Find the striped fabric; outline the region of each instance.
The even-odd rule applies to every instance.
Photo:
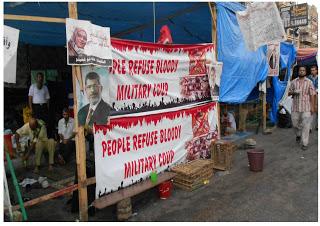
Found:
[[[300,90],[300,95],[293,95],[292,112],[310,112],[311,110],[311,105],[310,101],[311,101],[310,97],[313,95],[316,95],[315,89],[313,85],[312,81],[311,81],[305,77],[302,79],[297,78],[292,81],[290,87],[289,92],[293,92],[297,90]]]

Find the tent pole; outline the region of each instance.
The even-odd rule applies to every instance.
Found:
[[[155,2],[153,2],[153,28],[154,34],[153,41],[155,44],[155,38],[156,40],[155,36],[156,30],[155,32],[156,28],[156,18],[155,20],[156,17],[155,12],[156,14],[155,9]]]
[[[77,101],[76,86],[77,78],[82,77],[81,74],[80,66],[72,66],[72,76],[73,86],[74,106],[74,110],[75,128],[77,129],[77,133],[75,138],[76,148],[76,157],[78,177],[79,205],[79,215],[80,221],[88,221],[88,210],[87,189],[86,180],[87,176],[86,175],[86,156],[85,143],[84,130],[82,126],[78,128],[78,110]],[[77,2],[68,2],[69,16],[71,18],[76,19],[78,18],[77,11]]]
[[[54,23],[65,23],[65,18],[61,18],[45,17],[36,16],[18,15],[8,14],[4,14],[4,20],[12,20],[29,21],[45,22]]]
[[[266,118],[267,114],[266,109],[266,92],[262,91],[262,107],[263,119],[262,123],[263,127],[263,133],[265,132],[266,128]],[[266,81],[262,83],[263,89],[264,90],[266,90]]]
[[[215,57],[216,61],[218,60],[217,57],[217,17],[215,4],[213,3],[208,2],[208,5],[210,10],[212,21],[212,43],[214,44],[215,52]],[[218,136],[219,140],[221,138],[221,134],[220,115],[220,105],[219,101],[217,101],[217,105],[218,119],[218,124],[217,122],[218,128]]]

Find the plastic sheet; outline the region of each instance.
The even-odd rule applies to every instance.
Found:
[[[267,47],[265,46],[260,47],[257,51],[249,51],[246,47],[235,13],[235,11],[241,11],[246,9],[239,3],[217,3],[217,39],[218,61],[222,61],[224,65],[221,78],[219,102],[234,103],[242,103],[246,101],[249,95],[256,86],[258,82],[262,82],[267,78],[268,67],[266,59],[266,55]]]

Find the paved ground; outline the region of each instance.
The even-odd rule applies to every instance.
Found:
[[[303,152],[295,142],[295,137],[292,129],[275,129],[271,135],[255,135],[251,138],[256,139],[258,146],[265,150],[265,159],[263,172],[254,173],[249,171],[246,150],[239,149],[235,152],[233,168],[229,173],[218,173],[211,179],[209,184],[192,192],[188,192],[175,188],[170,199],[166,200],[159,200],[156,188],[152,189],[133,198],[132,202],[134,215],[128,221],[245,221],[318,221],[318,132],[313,132],[310,136],[309,150]],[[61,197],[27,209],[29,221],[74,221],[79,215],[70,213],[69,208],[65,203],[70,197]],[[89,217],[89,221],[116,221],[116,209],[114,205],[97,212],[94,217]]]

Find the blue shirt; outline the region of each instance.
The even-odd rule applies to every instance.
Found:
[[[309,79],[311,80],[316,90],[318,90],[318,75],[315,79],[312,75],[309,75],[308,78]]]

